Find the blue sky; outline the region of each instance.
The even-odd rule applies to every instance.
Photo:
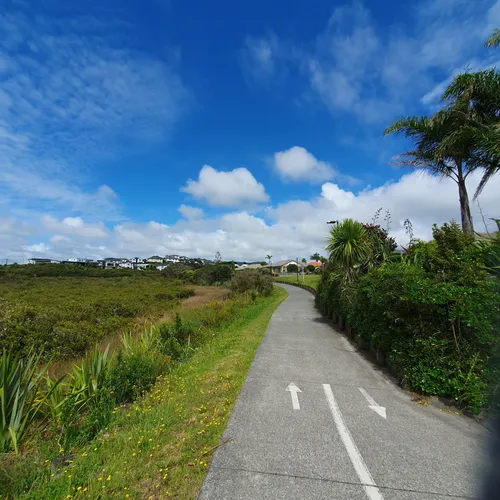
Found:
[[[380,136],[385,127],[401,115],[431,113],[437,109],[442,90],[456,73],[497,65],[498,53],[482,46],[492,29],[500,26],[500,2],[489,0],[441,0],[414,2],[378,1],[308,2],[288,1],[221,2],[157,0],[145,3],[109,0],[81,2],[5,0],[0,17],[0,258],[20,261],[28,257],[102,257],[177,253],[210,257],[220,250],[224,258],[260,259],[270,252],[278,258],[305,256],[322,249],[327,232],[326,220],[353,217],[368,222],[379,207],[391,211],[391,231],[401,244],[405,242],[403,219],[411,218],[418,237],[429,238],[432,224],[458,217],[456,185],[392,167],[390,158],[410,146],[402,139]],[[486,217],[498,216],[499,179],[494,178],[479,200]],[[473,207],[476,224],[482,225],[477,206]],[[471,176],[471,192],[478,178]]]

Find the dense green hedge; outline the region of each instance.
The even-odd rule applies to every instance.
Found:
[[[328,314],[334,313],[345,318],[358,334],[374,347],[382,350],[399,375],[413,390],[451,398],[476,413],[488,402],[488,388],[495,383],[496,366],[493,362],[499,346],[500,288],[498,280],[488,272],[485,263],[491,253],[491,246],[464,235],[455,224],[450,224],[434,230],[434,241],[427,243],[419,243],[406,255],[394,262],[389,261],[362,276],[347,289],[333,269],[326,273],[319,286],[317,301],[320,308]]]

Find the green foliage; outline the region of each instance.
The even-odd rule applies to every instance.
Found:
[[[290,273],[297,273],[298,269],[299,269],[297,265],[293,263],[287,266],[287,272]]]
[[[230,280],[234,272],[234,263],[230,262],[217,262],[213,264],[207,265],[195,271],[193,277],[193,282],[202,285],[222,285]]]
[[[6,453],[13,450],[17,453],[27,434],[30,426],[46,400],[57,385],[56,382],[45,395],[39,396],[38,392],[40,383],[48,366],[39,369],[41,354],[36,355],[31,352],[26,357],[21,357],[19,353],[8,352],[4,348],[0,362],[0,453]]]
[[[122,328],[133,326],[135,317],[148,317],[154,319],[161,316],[181,299],[192,295],[194,291],[178,283],[167,280],[158,274],[137,273],[133,276],[113,278],[91,277],[33,277],[4,275],[0,276],[0,330],[0,348],[12,349],[25,354],[33,347],[57,358],[70,358],[82,355],[91,345]]]
[[[478,412],[486,403],[488,385],[494,382],[494,372],[490,363],[500,345],[498,332],[500,313],[499,282],[488,274],[486,263],[491,258],[495,240],[478,241],[463,232],[455,222],[433,227],[434,240],[428,243],[414,242],[406,254],[396,260],[388,259],[346,286],[341,272],[334,262],[330,262],[318,288],[317,301],[319,307],[329,314],[333,312],[346,318],[361,336],[386,353],[389,360],[412,389],[453,399],[474,412]]]
[[[235,273],[230,283],[230,287],[234,292],[241,293],[249,291],[255,291],[261,295],[268,296],[272,294],[273,288],[273,281],[269,272],[264,273],[260,270],[246,269]]]
[[[110,371],[110,387],[114,394],[118,403],[133,401],[150,389],[160,375],[164,374],[169,364],[169,358],[161,355],[153,350],[141,348],[127,351],[124,353],[120,351]]]
[[[365,227],[360,223],[351,219],[345,219],[342,223],[337,225],[331,229],[326,248],[329,254],[330,262],[335,266],[342,271],[345,282],[352,282],[355,278],[361,266],[366,263],[369,256],[370,250],[369,241]]]
[[[307,272],[311,273],[315,272],[316,268],[317,269],[314,265],[311,264],[307,266],[306,269]]]

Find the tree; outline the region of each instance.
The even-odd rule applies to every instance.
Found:
[[[266,266],[267,264],[268,263],[264,260],[265,261],[261,261],[260,264],[262,266]]]
[[[316,270],[316,267],[314,265],[310,264],[306,267],[307,272],[312,273]]]
[[[272,256],[273,255],[270,254],[266,255],[266,257],[267,261],[268,259],[269,265],[270,266],[271,266],[271,262]]]
[[[447,143],[461,141],[470,145],[471,153],[468,164],[484,171],[483,177],[476,191],[474,198],[478,196],[491,177],[500,170],[500,73],[495,70],[488,70],[483,72],[461,74],[454,79],[443,95],[442,99],[446,104],[445,113],[459,117],[462,123],[447,139],[441,147],[447,147]]]
[[[302,262],[304,268],[305,266],[307,263],[307,262],[306,258],[302,258],[301,262]]]
[[[500,29],[495,29],[490,37],[485,44],[486,47],[496,47],[500,45]]]
[[[342,223],[337,225],[331,229],[326,248],[329,253],[330,261],[342,270],[344,280],[350,284],[354,280],[360,268],[366,261],[369,255],[370,250],[367,236],[367,232],[364,226],[359,222],[349,219],[345,219]]]
[[[214,263],[219,263],[223,260],[222,259],[221,255],[219,251],[217,251],[214,258]]]
[[[320,257],[319,253],[314,253],[314,254],[310,256],[311,260],[313,260],[317,262],[320,260],[321,256]]]
[[[328,260],[326,257],[322,256],[321,255],[319,259],[321,263],[325,264],[329,261]]]
[[[298,266],[296,264],[292,263],[287,266],[287,272],[290,273],[297,273],[298,269]]]
[[[463,128],[460,134],[456,134],[457,130],[464,126],[464,119],[460,109],[451,109],[446,111],[441,111],[431,118],[426,116],[418,117],[414,116],[403,118],[395,122],[384,131],[384,135],[393,134],[403,134],[415,142],[415,149],[401,154],[396,157],[396,163],[421,170],[433,175],[450,178],[458,185],[462,227],[463,231],[468,234],[473,234],[473,228],[466,183],[466,179],[470,172],[477,167],[477,162],[470,161],[473,156],[473,141],[464,134]]]

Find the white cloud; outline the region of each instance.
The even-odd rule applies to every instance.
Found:
[[[248,169],[244,168],[237,168],[231,171],[218,171],[209,165],[205,165],[201,170],[197,181],[190,179],[181,191],[191,194],[197,200],[204,201],[212,206],[227,207],[235,207],[245,205],[251,205],[268,201],[269,197],[265,191],[263,184],[259,183]]]
[[[493,27],[497,27],[500,16],[500,0],[491,5],[491,0],[426,0],[408,7],[412,20],[403,26],[390,26],[382,31],[368,8],[371,4],[358,2],[336,7],[323,30],[310,40],[284,40],[275,35],[247,38],[243,50],[250,62],[242,67],[246,75],[254,75],[253,81],[267,84],[271,71],[274,76],[280,67],[280,75],[302,74],[305,100],[309,104],[311,95],[326,106],[333,114],[351,113],[364,123],[386,123],[398,115],[410,112],[424,95],[423,104],[427,105],[444,86],[435,86],[476,60],[481,67],[491,65],[495,58],[494,52],[483,48],[484,42]],[[267,58],[258,57],[263,47],[268,47],[272,63]],[[293,89],[301,88],[294,82]]]
[[[103,227],[72,217],[59,220],[46,216],[41,228],[32,227],[12,219],[0,219],[0,257],[18,261],[36,255],[63,259],[73,256],[96,258],[115,256],[149,256],[155,254],[164,255],[174,253],[211,258],[220,250],[223,258],[241,260],[261,260],[270,252],[275,259],[308,257],[316,251],[324,254],[324,244],[329,228],[327,221],[348,218],[369,222],[379,207],[383,208],[380,222],[384,225],[384,211],[389,209],[391,216],[391,233],[401,245],[409,242],[403,226],[405,218],[412,220],[416,238],[431,239],[433,223],[441,224],[452,219],[460,221],[457,185],[448,179],[443,180],[414,172],[383,185],[354,192],[330,181],[322,184],[317,196],[307,200],[294,200],[268,207],[257,215],[243,210],[227,212],[222,217],[181,220],[171,226],[155,221],[144,223],[126,222],[116,225],[100,237],[96,236]],[[493,225],[488,218],[498,217],[498,193],[500,189],[500,176],[495,176],[487,186],[480,197],[481,207],[491,230],[495,230]],[[476,204],[471,204],[476,231],[484,231],[483,222]],[[470,174],[468,188],[472,194],[480,178],[479,174]]]
[[[283,47],[273,33],[268,36],[259,38],[249,36],[245,38],[244,45],[239,54],[240,65],[248,82],[268,85],[280,77],[280,73],[283,69],[283,55],[282,57]]]
[[[178,209],[178,210],[184,218],[189,220],[192,219],[199,219],[203,217],[204,213],[203,209],[196,207],[189,206],[184,204],[181,204]]]
[[[25,245],[21,248],[27,253],[34,254],[41,254],[45,255],[49,252],[51,248],[44,243],[43,242],[41,243],[29,245]]]
[[[32,209],[40,212],[57,210],[65,214],[69,210],[110,220],[121,219],[120,207],[112,190],[105,186],[99,187],[99,173],[89,167],[97,162],[122,157],[124,144],[128,154],[136,145],[163,138],[184,113],[190,98],[181,78],[168,58],[160,58],[138,50],[134,45],[133,27],[107,16],[100,21],[89,16],[56,18],[34,14],[28,4],[16,2],[0,14],[0,194],[8,198],[11,209]],[[117,37],[122,37],[117,49]]]
[[[47,231],[64,235],[72,235],[85,238],[100,239],[107,238],[110,232],[102,222],[96,223],[85,223],[81,217],[66,217],[60,221],[49,215],[44,215],[41,220],[43,226]]]
[[[317,159],[303,147],[295,146],[287,150],[275,153],[274,158],[274,165],[279,174],[286,180],[295,181],[306,181],[313,184],[318,184],[336,177],[336,170],[328,163]]]

